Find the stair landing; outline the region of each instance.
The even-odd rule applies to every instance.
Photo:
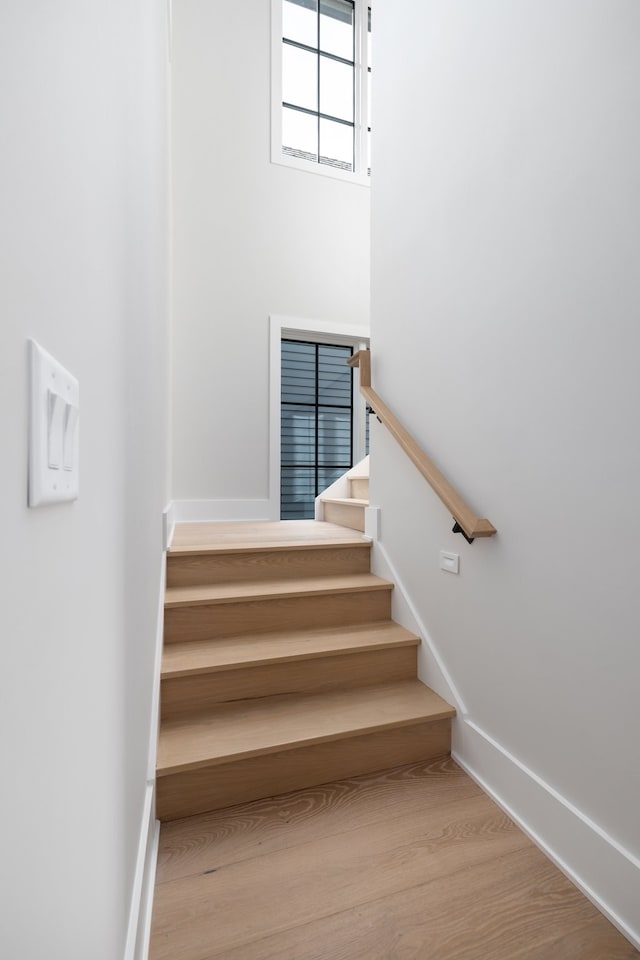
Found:
[[[176,524],[170,554],[238,552],[248,550],[268,551],[273,550],[286,550],[293,547],[320,548],[324,546],[345,546],[370,543],[363,535],[337,524],[312,520],[287,520],[281,521],[211,523]]]

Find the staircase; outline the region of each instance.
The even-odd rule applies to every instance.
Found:
[[[345,497],[331,496],[331,489],[320,497],[323,508],[323,520],[356,530],[365,531],[365,508],[369,506],[369,458],[367,457],[346,474],[347,489],[348,493]]]
[[[450,753],[451,706],[415,678],[419,638],[391,620],[391,583],[370,574],[370,541],[345,526],[315,521],[178,526],[168,560],[157,777],[157,817],[172,820],[271,795]]]

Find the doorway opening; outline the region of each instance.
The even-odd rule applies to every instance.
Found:
[[[353,371],[346,363],[354,351],[352,346],[284,339],[281,346],[281,458],[280,519],[308,519],[314,516],[315,498],[353,465],[353,434],[354,416]]]
[[[369,347],[368,328],[354,325],[271,315],[270,320],[270,427],[269,514],[272,519],[313,519],[315,514],[315,497],[368,454],[368,422],[365,403],[359,391],[359,370],[351,368],[346,361],[354,354]]]

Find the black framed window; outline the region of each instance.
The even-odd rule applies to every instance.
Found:
[[[315,498],[353,465],[353,372],[346,362],[353,354],[353,347],[291,340],[283,340],[281,346],[281,519],[309,519],[314,517]]]
[[[355,0],[283,0],[282,59],[282,152],[287,155],[348,171],[355,170],[355,144],[356,122],[355,95]]]

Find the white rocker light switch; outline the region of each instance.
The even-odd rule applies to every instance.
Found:
[[[79,486],[78,457],[78,432],[79,390],[78,381],[37,343],[31,339],[30,344],[29,484],[28,489],[28,502],[30,507],[77,499]]]

